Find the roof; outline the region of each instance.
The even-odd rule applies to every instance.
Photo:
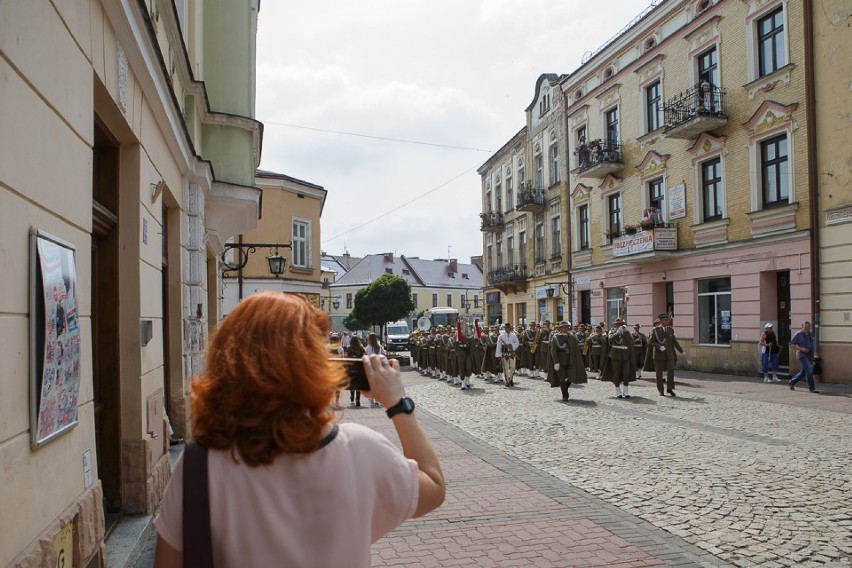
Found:
[[[455,260],[425,260],[417,258],[408,258],[403,255],[397,257],[391,253],[367,255],[334,283],[333,287],[348,287],[366,285],[386,274],[402,277],[413,287],[457,288],[462,289],[478,289],[482,288],[483,273],[478,265],[459,263]]]

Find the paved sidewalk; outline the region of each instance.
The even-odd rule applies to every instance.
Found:
[[[609,385],[594,381],[573,391],[569,404],[557,400],[559,392],[540,381],[521,377],[515,390],[477,380],[473,389],[465,392],[410,370],[402,375],[418,406],[418,414],[438,452],[447,481],[447,497],[443,507],[419,519],[409,521],[373,546],[372,566],[527,566],[550,567],[599,566],[629,567],[648,566],[848,566],[852,548],[852,526],[849,435],[852,430],[852,385],[819,384],[820,395],[798,388],[792,393],[785,383],[764,384],[761,379],[677,371],[677,398],[658,397],[651,375],[631,387],[632,401],[616,401]],[[397,441],[384,409],[365,406],[343,410],[342,420],[362,423]],[[153,537],[134,566],[153,566]]]

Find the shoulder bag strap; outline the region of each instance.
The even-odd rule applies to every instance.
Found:
[[[183,567],[213,568],[211,527],[210,520],[208,469],[208,455],[207,448],[195,443],[189,443],[185,449],[183,475]]]

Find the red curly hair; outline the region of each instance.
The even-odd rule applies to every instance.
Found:
[[[282,453],[309,453],[319,448],[322,429],[336,418],[330,403],[334,393],[347,378],[342,366],[329,361],[325,339],[330,329],[329,316],[300,296],[266,291],[246,297],[221,324],[208,346],[206,369],[191,382],[191,404],[194,440],[208,448],[237,450],[241,458],[250,466],[267,465]]]

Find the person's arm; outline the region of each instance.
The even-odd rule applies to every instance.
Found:
[[[443,503],[445,496],[445,483],[441,467],[436,454],[421,424],[414,414],[399,413],[392,418],[405,456],[417,463],[420,471],[418,480],[419,488],[419,497],[414,517],[419,517],[435,509]],[[393,406],[405,396],[405,390],[403,385],[397,360],[387,360],[384,356],[374,355],[362,358],[371,390],[371,395],[386,408]]]
[[[183,564],[183,557],[182,552],[169,545],[166,541],[158,536],[155,552],[154,567],[157,568],[181,568]]]

